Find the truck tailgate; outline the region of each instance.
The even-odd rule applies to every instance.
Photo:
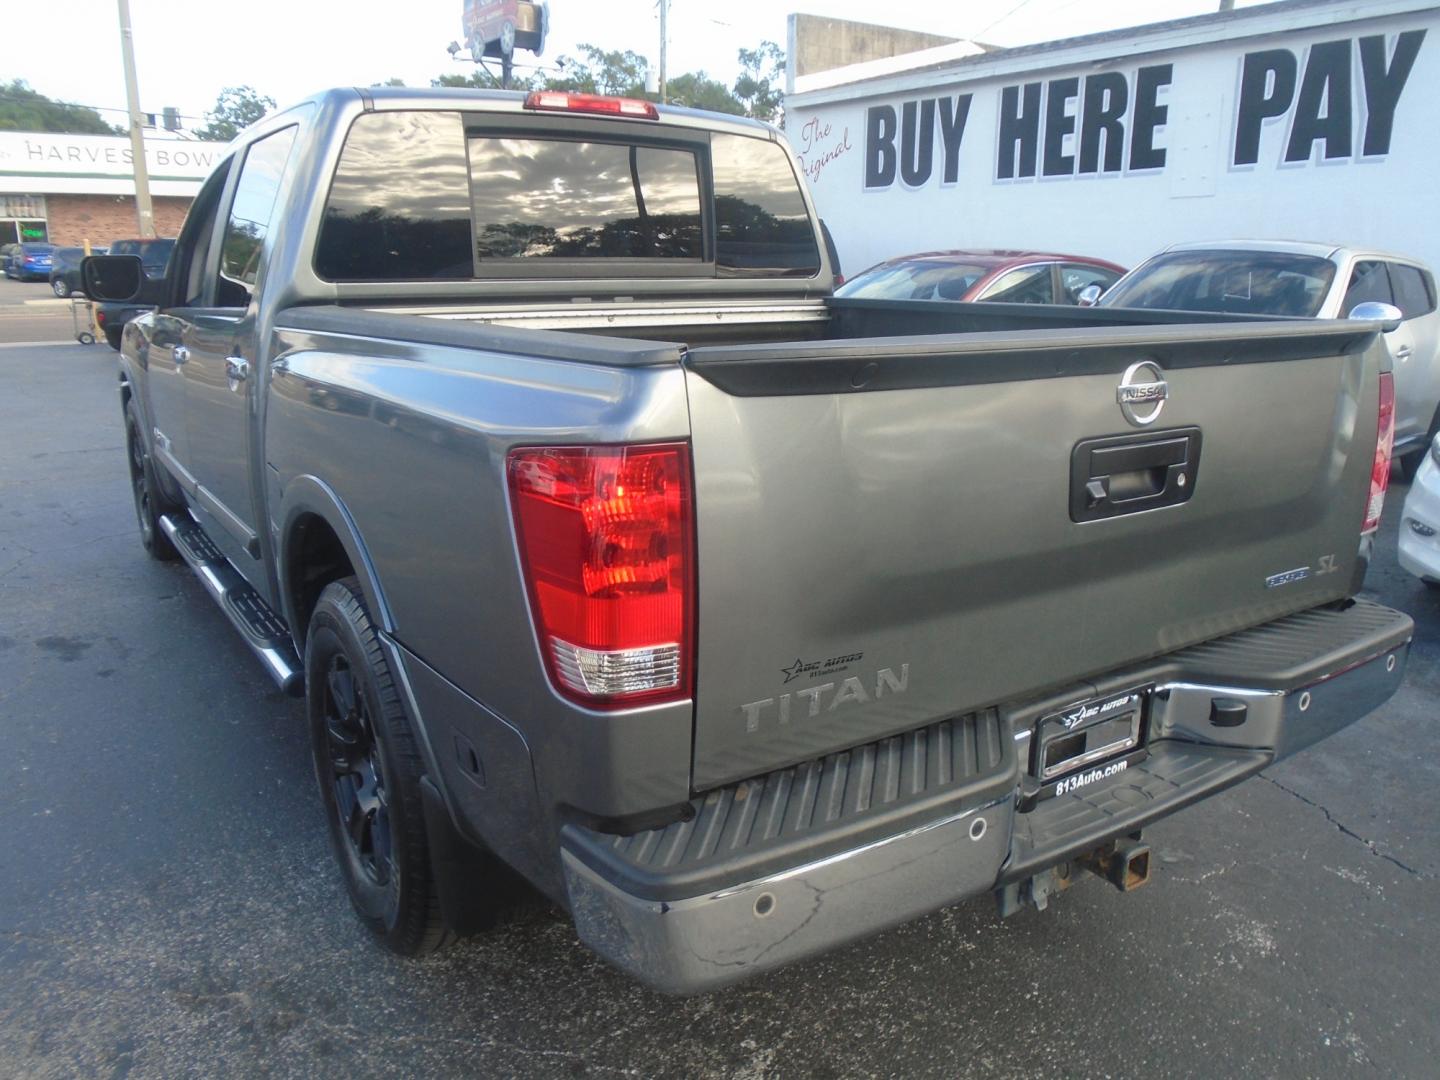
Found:
[[[1383,347],[1369,327],[1343,323],[1289,322],[1044,331],[693,349],[686,360],[696,486],[698,562],[698,655],[693,781],[697,790],[1054,687],[1350,594],[1373,457]],[[1116,396],[1126,370],[1142,362],[1131,382],[1167,383],[1161,414],[1145,427],[1128,420]],[[1130,405],[1142,420],[1154,401]]]

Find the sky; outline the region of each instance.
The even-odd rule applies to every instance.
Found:
[[[210,0],[130,0],[142,110],[158,113],[166,106],[178,106],[188,127],[199,126],[223,87],[248,84],[285,105],[332,85],[367,85],[394,77],[421,87],[442,72],[470,73],[475,65],[450,59],[445,45],[460,37],[461,0],[247,0],[237,4]],[[769,40],[785,45],[788,13],[795,11],[873,22],[1005,45],[1019,45],[1210,12],[1219,0],[972,0],[951,4],[900,3],[878,9],[872,0],[730,0],[722,5],[670,0],[668,74],[702,70],[729,85],[738,73],[737,50]],[[44,94],[80,104],[124,110],[125,96],[116,0],[27,3],[20,33],[9,28],[0,41],[0,83],[19,77]],[[517,53],[517,63],[550,64],[583,42],[609,49],[630,49],[658,61],[659,32],[656,0],[550,0],[551,32],[543,58]],[[111,122],[124,124],[122,111],[103,113]],[[1237,7],[1261,1],[1238,0]]]

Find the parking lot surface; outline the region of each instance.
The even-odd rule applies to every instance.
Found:
[[[298,704],[280,695],[187,570],[147,560],[136,536],[124,460],[113,354],[106,346],[0,347],[0,821],[0,1074],[8,1076],[406,1076],[425,1075],[834,1077],[1348,1075],[1433,1076],[1440,1051],[1440,894],[1436,791],[1440,789],[1440,594],[1398,570],[1393,550],[1403,486],[1392,488],[1367,594],[1413,614],[1418,630],[1406,684],[1386,707],[1305,754],[1147,831],[1156,859],[1153,883],[1128,897],[1090,878],[1040,912],[1000,921],[988,899],[963,904],[823,958],[705,998],[666,1000],[611,971],[580,945],[564,916],[537,899],[519,900],[496,931],[419,962],[395,959],[368,942],[351,913],[328,850]]]

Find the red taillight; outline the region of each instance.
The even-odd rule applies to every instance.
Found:
[[[94,315],[97,325],[104,327],[106,320],[106,316],[104,310],[98,307],[94,309]]]
[[[573,112],[654,120],[658,120],[658,111],[653,103],[643,100],[592,94],[557,91],[533,91],[526,96],[524,107],[531,110]]]
[[[689,454],[685,443],[626,446],[518,448],[509,453],[508,473],[517,538],[541,650],[553,684],[566,696],[593,708],[617,708],[690,697],[693,672],[694,543]]]
[[[1395,425],[1395,402],[1393,376],[1389,373],[1380,374],[1377,441],[1370,480],[1369,493],[1362,535],[1374,533],[1379,526],[1390,475]]]

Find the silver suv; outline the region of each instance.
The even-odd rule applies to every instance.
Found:
[[[1407,477],[1412,476],[1440,427],[1440,318],[1434,274],[1424,263],[1412,258],[1365,249],[1296,241],[1214,241],[1172,245],[1129,272],[1099,300],[1101,306],[1343,319],[1360,303],[1379,302],[1396,306],[1403,316],[1399,326],[1385,336],[1393,361],[1396,404],[1394,453]]]

